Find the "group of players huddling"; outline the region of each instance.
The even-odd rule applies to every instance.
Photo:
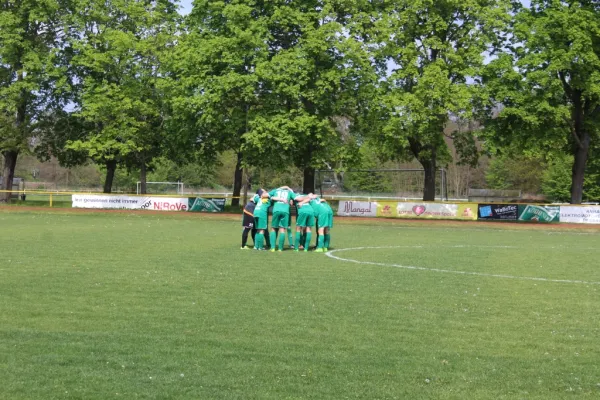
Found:
[[[253,197],[246,205],[244,209],[242,240],[242,249],[251,249],[247,244],[248,234],[251,233],[255,250],[283,251],[287,232],[288,241],[292,250],[296,251],[308,251],[312,236],[312,228],[317,225],[317,238],[315,252],[327,252],[330,244],[330,230],[333,225],[333,211],[327,202],[315,194],[298,194],[288,187],[284,186],[268,192],[260,188]],[[296,224],[295,241],[292,238],[290,211],[291,204],[296,207]],[[270,234],[268,230],[268,210],[273,205]]]

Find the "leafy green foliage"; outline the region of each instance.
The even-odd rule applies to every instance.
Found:
[[[492,159],[486,174],[486,181],[489,189],[502,189],[521,190],[523,193],[534,194],[540,193],[542,178],[548,165],[539,157],[515,156],[502,155]]]
[[[87,124],[88,128],[84,137],[70,140],[67,147],[75,151],[84,152],[95,161],[102,162],[111,160],[130,165],[148,164],[155,157],[168,152],[168,137],[164,128],[168,110],[165,102],[170,89],[163,70],[164,59],[170,56],[169,49],[174,45],[177,17],[175,4],[166,0],[160,0],[152,3],[142,2],[88,0],[74,3],[73,18],[69,21],[73,33],[69,38],[69,64],[76,83],[74,100],[76,104],[75,115]]]
[[[60,46],[61,25],[65,2],[60,0],[21,0],[0,2],[0,150],[4,155],[5,161],[3,171],[6,183],[2,189],[10,189],[16,161],[19,153],[28,150],[28,142],[34,134],[36,122],[42,119],[45,112],[49,109],[57,107],[56,88],[63,84],[63,79],[56,71],[54,60],[55,48]],[[9,195],[0,194],[0,199],[8,199]]]
[[[381,146],[382,152],[389,157],[403,159],[414,157],[422,164],[426,171],[424,199],[433,200],[435,189],[435,171],[438,163],[445,166],[450,160],[450,154],[444,139],[444,130],[451,117],[462,120],[470,120],[479,106],[480,94],[477,87],[469,82],[479,76],[484,60],[484,54],[498,39],[507,21],[508,1],[472,0],[413,0],[384,3],[374,9],[376,21],[373,25],[371,39],[376,49],[374,53],[378,62],[382,83],[379,103],[375,108],[375,119],[382,124],[381,131],[373,137]],[[464,138],[466,131],[458,136],[457,150],[465,152],[465,159],[472,158],[476,150],[473,140]],[[388,65],[394,68],[388,72]]]
[[[544,171],[541,188],[543,193],[552,201],[561,202],[569,202],[571,197],[571,179],[572,173],[573,157],[569,155],[565,155],[551,161],[546,171]],[[583,196],[582,198],[584,202],[596,202],[600,201],[600,163],[598,158],[591,156],[590,161],[587,166],[583,188]]]
[[[488,67],[484,75],[484,82],[490,92],[489,118],[486,123],[487,137],[495,146],[525,150],[532,150],[545,154],[569,154],[573,156],[573,169],[571,181],[571,202],[579,204],[582,200],[585,170],[590,148],[599,139],[600,125],[600,40],[600,6],[599,2],[571,0],[565,1],[533,0],[530,7],[522,7],[516,3],[514,22],[509,42],[504,50]]]
[[[388,173],[370,171],[368,172],[346,172],[343,176],[343,190],[354,193],[389,193],[393,191],[392,175]],[[367,145],[363,145],[360,150],[360,163],[356,167],[357,170],[374,170],[379,169],[381,164],[377,154],[376,150]]]
[[[203,154],[211,155],[227,149],[240,150],[245,165],[274,168],[282,171],[293,165],[302,169],[323,166],[325,162],[349,158],[356,150],[350,137],[341,135],[334,117],[354,115],[363,80],[369,80],[370,61],[362,43],[343,34],[343,26],[339,23],[334,1],[301,1],[291,5],[285,1],[195,1],[195,8],[187,20],[188,31],[179,50],[181,55],[175,65],[181,76],[182,94],[174,103],[184,130],[193,132]]]

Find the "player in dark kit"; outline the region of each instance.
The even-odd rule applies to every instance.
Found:
[[[246,245],[248,237],[248,233],[251,233],[252,239],[254,243],[255,241],[256,229],[254,225],[254,215],[253,215],[256,204],[251,199],[245,206],[243,212],[243,219],[242,224],[243,228],[242,237],[242,245],[241,249],[248,249],[252,248]]]

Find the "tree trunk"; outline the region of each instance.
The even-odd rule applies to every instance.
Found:
[[[590,141],[590,136],[585,127],[585,109],[582,92],[578,90],[573,92],[573,106],[572,115],[573,123],[572,128],[573,152],[574,160],[572,170],[571,197],[571,204],[581,204],[583,197],[583,189],[586,165],[589,153]]]
[[[244,207],[247,204],[248,200],[249,181],[247,170],[245,167],[243,170],[243,203]]]
[[[305,167],[303,173],[304,177],[303,178],[303,193],[307,194],[310,193],[314,193],[315,187],[315,169],[311,167]]]
[[[140,165],[140,194],[147,194],[147,168],[144,157]]]
[[[243,180],[242,158],[242,153],[238,151],[237,157],[237,161],[234,174],[234,183],[233,192],[232,203],[231,203],[233,207],[239,207],[240,201],[240,196]]]
[[[116,160],[107,160],[105,166],[106,164],[106,176],[103,191],[105,193],[110,193],[112,192],[112,188],[114,177],[115,172],[117,167],[117,163]]]
[[[15,150],[3,151],[4,160],[3,173],[3,183],[0,190],[4,190],[9,191],[0,193],[0,203],[9,203],[11,195],[13,179],[18,155],[18,151]]]
[[[434,156],[429,160],[424,160],[420,161],[423,166],[425,175],[424,178],[424,188],[423,201],[435,201],[436,181],[436,161]]]
[[[423,201],[435,201],[436,166],[436,148],[431,145],[425,146],[417,139],[412,137],[408,137],[410,149],[416,159],[420,162],[424,169],[424,182]]]
[[[571,201],[571,204],[581,204],[583,199],[583,189],[585,172],[589,151],[590,139],[590,135],[585,131],[578,135],[580,138],[581,145],[575,145],[574,152],[574,161],[572,169]]]

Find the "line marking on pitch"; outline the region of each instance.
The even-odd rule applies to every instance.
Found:
[[[458,271],[435,268],[431,268],[415,266],[409,266],[391,263],[383,263],[357,260],[345,258],[334,255],[334,253],[357,250],[376,249],[409,248],[422,248],[426,246],[383,246],[346,248],[331,250],[325,253],[326,256],[341,261],[359,264],[381,266],[413,270],[455,274],[499,278],[521,280],[526,280],[559,283],[581,284],[596,285],[600,285],[600,282],[590,281],[545,278],[539,277],[528,277],[500,274],[483,273],[479,272],[463,271]],[[456,246],[443,246],[446,247],[458,248],[465,247],[477,247],[500,248],[519,248],[515,246],[489,246],[460,245]]]

